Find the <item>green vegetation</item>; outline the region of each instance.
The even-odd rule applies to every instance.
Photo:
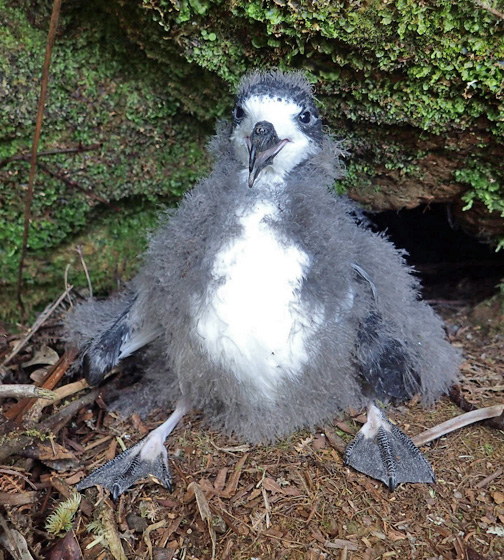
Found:
[[[208,161],[204,148],[209,131],[180,110],[178,101],[170,95],[169,81],[153,62],[121,35],[114,19],[99,12],[82,10],[65,15],[53,53],[48,97],[39,151],[56,153],[40,158],[35,184],[27,264],[24,274],[27,304],[39,308],[61,292],[66,264],[75,260],[74,244],[83,243],[95,287],[101,292],[113,289],[122,268],[126,279],[136,268],[147,230],[155,225],[155,203],[160,200],[172,204],[205,171]],[[39,79],[45,49],[46,31],[32,26],[25,13],[0,1],[0,12],[5,23],[0,40],[0,196],[0,247],[2,307],[0,318],[16,317],[18,311],[13,297],[23,230],[24,197],[28,183],[29,161],[12,157],[30,152],[39,92]],[[83,274],[70,280],[83,286]],[[74,149],[73,153],[58,153],[67,148]],[[90,144],[94,149],[80,151]]]
[[[154,226],[157,201],[172,204],[208,170],[209,161],[204,148],[217,120],[230,109],[233,90],[243,73],[254,67],[302,68],[311,78],[331,130],[345,140],[352,157],[346,159],[348,176],[336,186],[340,192],[348,190],[375,209],[435,200],[442,184],[444,200],[462,198],[469,213],[474,202],[482,202],[489,211],[504,215],[502,140],[504,135],[504,22],[471,0],[405,0],[357,2],[260,0],[245,2],[218,0],[93,0],[65,5],[54,50],[40,150],[49,152],[74,151],[43,156],[37,174],[25,280],[27,305],[38,309],[60,291],[66,262],[75,262],[74,244],[81,242],[96,290],[105,292],[117,285],[114,270],[122,270],[126,279],[139,261],[133,256],[143,248],[146,230]],[[23,229],[24,195],[28,181],[29,163],[18,155],[30,153],[51,3],[43,0],[30,4],[0,0],[0,17],[4,23],[0,35],[0,253],[1,319],[16,317],[13,295]],[[497,242],[504,234],[502,228],[484,231]],[[72,283],[84,283],[82,275],[70,278]]]

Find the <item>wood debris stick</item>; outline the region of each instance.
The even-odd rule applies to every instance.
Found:
[[[216,497],[212,501],[210,505],[211,509],[217,516],[221,517],[229,528],[236,534],[242,536],[248,535],[252,530],[243,519],[238,518],[225,509],[224,505],[220,499],[221,498]]]
[[[99,542],[106,546],[114,560],[127,560],[121,541],[119,532],[115,518],[114,508],[110,500],[106,497],[95,509],[94,524],[96,528],[96,532],[101,536],[86,547],[88,550]]]
[[[152,543],[150,537],[150,533],[158,529],[166,527],[168,520],[164,519],[147,527],[143,533],[143,537],[147,547],[150,559],[154,558],[153,557],[153,552]]]
[[[101,445],[101,444],[113,439],[114,439],[115,435],[107,435],[98,439],[87,445],[86,444],[85,451],[87,452],[96,447]]]
[[[474,410],[478,410],[478,407],[473,404],[465,399],[462,393],[462,388],[458,385],[454,385],[450,390],[449,396],[451,401],[453,402],[460,408],[465,412],[470,412]],[[485,422],[486,425],[495,429],[504,430],[504,413],[497,417],[487,419]],[[495,390],[495,387],[486,388],[490,390]]]
[[[47,406],[49,405],[67,398],[83,390],[91,387],[89,385],[85,379],[82,379],[75,382],[69,383],[56,389],[53,391],[47,391],[54,395],[54,402],[48,402],[43,406]]]
[[[39,316],[25,337],[16,344],[12,351],[2,363],[3,368],[12,360],[27,343],[31,338],[52,314],[73,288],[70,284],[64,291],[55,302],[47,306],[43,312]]]
[[[475,485],[474,487],[478,489],[480,489],[486,486],[492,482],[497,478],[502,475],[504,471],[502,467],[499,467],[495,472],[486,477]]]
[[[50,368],[47,374],[41,383],[42,388],[51,390],[55,387],[76,357],[78,353],[76,349],[68,349],[55,365]],[[37,399],[28,398],[20,401],[10,409],[5,412],[5,416],[10,420],[20,423],[27,412],[35,403]]]
[[[265,507],[265,513],[266,529],[269,529],[271,525],[270,516],[271,507],[268,500],[267,493],[264,487],[261,488],[262,494]]]
[[[76,248],[76,252],[77,252],[80,258],[81,264],[85,273],[88,284],[89,294],[90,299],[93,299],[93,291],[91,279],[89,273],[84,257],[82,250],[82,246],[78,245]]]
[[[79,145],[75,147],[44,151],[38,152],[37,157],[45,157],[55,155],[77,153],[96,150],[100,149],[103,145],[103,143],[97,143],[88,145],[84,145],[80,142]],[[0,168],[1,168],[12,162],[20,160],[30,161],[31,157],[31,153],[22,152],[24,153],[19,153],[4,159],[0,160]]]
[[[192,482],[188,487],[188,491],[193,491],[195,496],[199,512],[202,519],[207,525],[212,544],[212,560],[216,559],[215,558],[216,546],[216,533],[212,521],[212,516],[208,502],[208,501],[202,489],[196,482]]]
[[[319,503],[319,500],[315,500],[315,501],[309,514],[305,522],[305,525],[309,525],[314,515],[316,514]]]
[[[20,493],[0,492],[0,505],[5,506],[5,505],[12,506],[19,506],[28,504],[32,504],[38,501],[39,495],[37,491],[25,491]]]
[[[47,431],[51,431],[55,434],[77,413],[79,409],[92,403],[103,389],[96,388],[76,401],[74,401],[40,424],[39,431],[41,434]],[[4,441],[0,447],[0,463],[4,462],[8,457],[18,452],[25,447],[29,445],[37,438],[33,435],[20,434],[12,436],[9,440]]]
[[[103,198],[96,194],[91,190],[84,187],[80,185],[76,182],[70,179],[65,175],[63,173],[54,171],[46,165],[41,163],[42,162],[37,161],[37,166],[49,175],[61,181],[71,188],[78,190],[83,193],[90,198],[92,198],[109,207],[113,210],[117,212],[122,212],[122,209],[112,204]]]
[[[480,6],[480,7],[498,17],[504,20],[504,13],[500,11],[486,3],[480,0],[475,0],[476,5]]]
[[[173,519],[166,529],[162,532],[162,536],[160,540],[158,545],[162,548],[166,548],[169,540],[172,536],[178,529],[181,523],[185,518],[184,516],[179,516]]]
[[[497,417],[504,413],[504,405],[497,405],[479,409],[458,416],[440,424],[412,438],[413,443],[417,446],[423,445],[440,437],[465,426],[491,418]]]
[[[52,401],[56,400],[56,394],[52,391],[47,389],[36,387],[35,385],[17,384],[10,385],[0,385],[0,398],[43,398]]]
[[[57,412],[57,413],[43,421],[41,425],[45,429],[49,429],[56,435],[62,427],[72,419],[82,407],[88,406],[96,400],[102,393],[106,392],[108,387],[112,388],[116,384],[112,384],[107,387],[95,388],[90,391],[81,397],[73,401]]]
[[[229,481],[224,491],[220,493],[220,496],[227,498],[231,498],[235,493],[238,486],[239,480],[241,476],[243,466],[249,455],[247,452],[237,463],[234,471],[229,478]]]
[[[241,452],[246,452],[250,451],[250,446],[246,444],[232,447],[227,447],[223,448],[219,447],[211,440],[210,441],[211,445],[217,450],[221,452],[224,452],[234,456],[234,453]]]

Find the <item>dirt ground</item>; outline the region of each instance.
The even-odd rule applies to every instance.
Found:
[[[57,319],[50,318],[3,370],[3,383],[41,381],[55,371],[65,374],[56,385],[62,399],[55,405],[44,402],[4,400],[0,452],[0,558],[31,559],[102,559],[209,560],[270,560],[327,559],[350,560],[405,559],[492,560],[504,559],[504,430],[475,423],[421,447],[436,472],[436,484],[400,485],[394,493],[378,482],[343,466],[341,450],[359,428],[358,418],[344,418],[313,433],[299,432],[273,446],[250,447],[207,429],[197,414],[188,415],[169,439],[168,446],[175,486],[172,493],[150,480],[137,484],[114,504],[104,491],[94,488],[86,490],[75,516],[68,514],[67,525],[72,528],[65,540],[47,532],[47,519],[72,493],[71,487],[89,471],[117,454],[120,442],[128,447],[166,418],[166,412],[156,411],[144,421],[134,416],[124,420],[106,409],[101,394],[74,384],[78,376],[68,376],[71,355],[56,363],[63,353]],[[465,399],[480,408],[503,403],[504,377],[504,336],[496,327],[504,321],[499,305],[481,304],[474,309],[440,308],[440,312],[446,317],[453,344],[463,349],[465,358],[460,385]],[[428,411],[415,402],[389,409],[389,417],[411,436],[463,413],[447,396]],[[25,333],[12,335],[0,331],[0,361],[6,357]]]

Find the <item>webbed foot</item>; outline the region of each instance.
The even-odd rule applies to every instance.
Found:
[[[151,432],[142,440],[102,466],[78,483],[75,488],[79,491],[95,485],[101,485],[110,491],[114,500],[139,480],[150,476],[155,478],[166,488],[171,489],[172,478],[168,466],[168,455],[164,445],[166,439],[189,408],[188,402],[181,398],[174,411],[166,421]]]
[[[359,471],[383,482],[393,491],[398,484],[403,482],[418,483],[435,483],[435,476],[431,466],[409,437],[402,432],[399,428],[390,422],[380,409],[372,403],[368,410],[367,421],[358,433],[356,437],[348,446],[345,452],[344,463]]]
[[[114,500],[139,480],[151,476],[158,480],[162,485],[171,490],[172,479],[169,469],[167,452],[161,439],[152,431],[148,436],[99,468],[78,483],[76,487],[79,491],[95,485],[101,485],[110,491]]]

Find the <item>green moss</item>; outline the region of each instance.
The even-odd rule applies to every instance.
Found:
[[[504,173],[498,174],[495,167],[484,163],[473,157],[469,157],[465,162],[465,166],[455,172],[456,180],[468,186],[468,190],[462,195],[462,199],[465,203],[464,211],[472,208],[475,201],[481,201],[489,211],[497,213],[504,218],[504,199],[503,195]],[[500,250],[504,248],[504,236],[496,241],[496,250]]]
[[[65,269],[69,264],[68,282],[77,287],[87,286],[87,280],[76,248],[81,247],[86,265],[88,268],[95,295],[102,295],[118,289],[119,285],[134,275],[141,263],[141,255],[146,247],[148,235],[156,226],[161,209],[160,204],[137,198],[122,203],[115,213],[100,207],[93,210],[88,218],[93,224],[93,228],[74,236],[54,249],[28,252],[24,274],[25,291],[24,300],[29,309],[41,310],[47,302],[55,300],[64,290]],[[2,296],[3,304],[1,314],[2,320],[13,320],[19,313],[16,302],[14,282],[10,284],[4,283]],[[17,260],[13,260],[12,275],[17,269]]]
[[[204,150],[208,131],[182,110],[177,100],[171,96],[168,78],[130,42],[123,39],[113,19],[91,7],[65,14],[61,26],[65,31],[55,43],[51,65],[51,77],[39,151],[59,152],[65,148],[75,149],[74,153],[58,153],[40,158],[41,166],[37,170],[28,248],[32,262],[53,263],[36,270],[29,263],[24,272],[24,280],[28,290],[36,286],[37,294],[25,294],[28,301],[43,301],[39,294],[46,288],[45,281],[58,266],[65,267],[55,256],[69,239],[90,227],[94,228],[94,208],[99,200],[121,206],[121,201],[140,196],[153,200],[159,197],[175,201],[205,171],[208,161]],[[0,13],[4,24],[0,46],[0,176],[0,282],[3,294],[10,298],[16,280],[24,223],[24,194],[28,185],[29,162],[11,157],[30,151],[39,93],[39,78],[45,48],[46,32],[30,25],[24,13],[0,0]],[[1,317],[12,316],[11,302],[7,302]],[[50,282],[45,301],[54,293],[54,282]],[[79,151],[81,145],[96,145],[93,150]],[[133,237],[141,234],[143,223],[137,222],[139,230]]]
[[[248,24],[249,36],[260,37],[249,45],[253,47],[248,54],[246,48],[241,50],[241,59],[256,57],[259,64],[265,60],[264,49],[269,50],[270,62],[308,67],[316,76],[324,78],[323,89],[328,93],[338,92],[337,106],[350,118],[356,120],[365,117],[385,123],[407,122],[431,131],[440,131],[453,126],[466,127],[477,118],[483,116],[502,123],[501,108],[504,78],[502,33],[492,14],[482,9],[476,9],[472,1],[454,3],[448,0],[439,0],[428,5],[412,1],[356,3],[320,2],[283,3],[254,0],[243,4],[223,5],[222,1],[213,3],[213,18],[207,14],[207,25],[219,38],[222,25],[236,33]],[[215,11],[224,12],[227,8],[236,19],[215,18]],[[205,58],[197,62],[206,68],[210,61]],[[190,36],[189,28],[180,31]],[[230,51],[227,63],[234,56]],[[227,31],[226,42],[231,42]]]
[[[481,200],[490,212],[500,212],[502,217],[504,217],[504,201],[502,197],[502,186],[504,182],[504,175],[498,176],[495,172],[495,168],[487,164],[483,164],[474,158],[469,157],[464,168],[457,170],[455,173],[456,180],[471,187],[471,189],[467,190],[462,197],[466,204],[464,210],[468,210],[472,207],[475,200]]]
[[[37,173],[29,247],[29,261],[23,277],[30,288],[24,297],[39,306],[57,291],[55,279],[66,266],[60,258],[77,236],[92,244],[106,231],[106,223],[123,221],[105,202],[128,209],[128,199],[150,204],[160,197],[172,202],[206,172],[209,163],[204,147],[217,119],[229,111],[233,90],[243,73],[253,67],[303,68],[313,83],[331,130],[347,139],[352,158],[347,160],[348,176],[337,184],[338,191],[350,190],[371,197],[387,188],[387,179],[398,188],[417,182],[427,193],[436,191],[432,180],[457,181],[467,187],[464,197],[467,206],[480,199],[489,210],[502,211],[504,197],[499,190],[504,174],[503,158],[496,157],[504,135],[504,37],[500,20],[471,1],[432,0],[425,2],[405,0],[357,2],[253,0],[246,2],[226,0],[125,0],[77,2],[65,4],[51,65],[51,77],[39,150],[52,151],[96,144],[95,149],[44,157]],[[3,22],[0,51],[0,288],[12,299],[23,229],[24,195],[28,181],[28,162],[13,157],[30,151],[51,3],[42,0],[30,4],[0,0],[0,16]],[[100,270],[122,256],[102,242],[101,250],[88,255],[90,267]],[[436,157],[451,163],[435,177],[428,174],[428,164]],[[144,224],[133,220],[125,227],[131,238],[142,238]],[[103,271],[96,283],[105,290],[111,273]],[[96,232],[98,215],[102,230]],[[9,301],[7,315],[14,314]]]

